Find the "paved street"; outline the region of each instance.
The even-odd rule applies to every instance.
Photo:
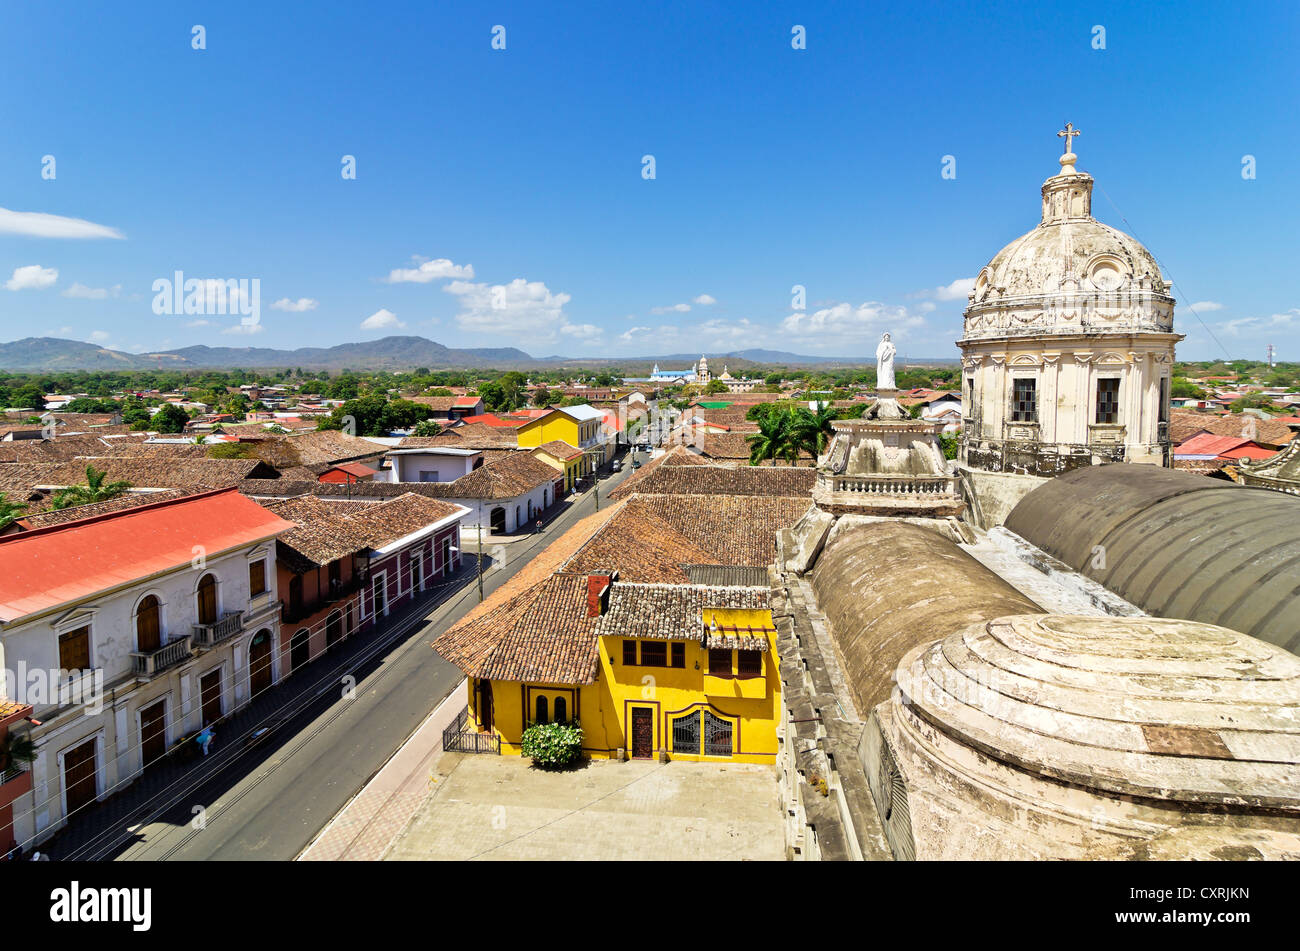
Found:
[[[464,542],[470,561],[457,589],[425,614],[412,617],[409,630],[375,650],[402,620],[391,621],[388,629],[347,642],[347,657],[374,656],[337,672],[357,676],[355,699],[343,699],[330,670],[324,671],[328,691],[282,724],[269,711],[264,714],[272,730],[253,748],[225,749],[215,761],[190,767],[203,781],[170,783],[158,791],[149,788],[149,777],[83,816],[74,826],[51,841],[48,850],[54,858],[115,858],[127,860],[289,860],[295,858],[408,738],[461,678],[460,672],[430,649],[430,642],[478,602],[473,567],[474,543]],[[596,507],[590,489],[552,518],[541,535],[484,541],[485,565],[490,552],[496,560],[483,578],[485,594],[500,586],[550,541]],[[600,481],[601,500],[630,472],[629,468]],[[317,662],[303,676],[316,676],[315,667],[340,663],[332,655]],[[195,807],[203,808],[201,828],[194,828]]]

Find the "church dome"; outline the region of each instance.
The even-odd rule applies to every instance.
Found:
[[[1006,245],[977,275],[966,312],[965,338],[1092,332],[1172,332],[1174,303],[1155,257],[1135,238],[1096,220],[1091,213],[1093,178],[1075,168],[1076,155],[1068,150],[1060,158],[1061,172],[1043,183],[1040,225]]]
[[[1158,264],[1148,250],[1133,238],[1088,216],[1045,222],[1009,244],[995,256],[977,277],[973,301],[977,303],[989,299],[1056,294],[1070,290],[1116,291],[1128,285],[1164,288]]]

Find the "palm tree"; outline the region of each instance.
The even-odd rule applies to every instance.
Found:
[[[121,495],[131,488],[131,484],[126,481],[104,482],[107,472],[97,470],[89,464],[86,469],[87,486],[72,486],[61,490],[55,495],[51,505],[51,509],[63,509],[68,507],[105,501]]]
[[[6,528],[19,518],[26,508],[26,504],[11,502],[5,498],[0,492],[0,529]]]
[[[816,465],[816,458],[822,454],[833,435],[832,421],[837,418],[837,414],[830,404],[823,401],[819,401],[815,412],[801,407],[796,411],[794,425],[798,447],[807,450],[813,458],[813,464]]]
[[[774,460],[779,457],[786,457],[791,443],[791,415],[787,413],[767,413],[756,420],[760,431],[745,437],[751,448],[750,465],[761,465],[764,459]],[[797,447],[795,451],[797,458]]]
[[[37,753],[34,743],[28,736],[17,736],[11,732],[6,734],[5,739],[0,742],[0,775],[20,764],[29,764],[36,759]]]

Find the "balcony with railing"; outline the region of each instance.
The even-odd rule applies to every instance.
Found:
[[[192,625],[192,634],[194,643],[199,646],[206,647],[211,647],[237,634],[242,628],[243,611],[234,611],[226,614],[212,623],[199,623]]]
[[[367,580],[365,575],[359,573],[353,575],[349,580],[330,584],[328,588],[321,596],[295,604],[291,601],[283,604],[281,617],[284,623],[295,623],[322,611],[330,606],[349,599],[361,589]]]
[[[164,644],[156,650],[131,652],[133,672],[138,677],[152,677],[188,659],[192,654],[191,635],[186,635]]]
[[[876,495],[933,495],[956,494],[956,477],[944,475],[882,475],[832,475],[832,491],[838,493],[860,493]]]

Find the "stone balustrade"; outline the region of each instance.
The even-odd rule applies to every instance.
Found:
[[[163,645],[154,651],[144,652],[132,652],[133,673],[138,676],[151,677],[189,658],[192,653],[191,637],[186,635]]]

